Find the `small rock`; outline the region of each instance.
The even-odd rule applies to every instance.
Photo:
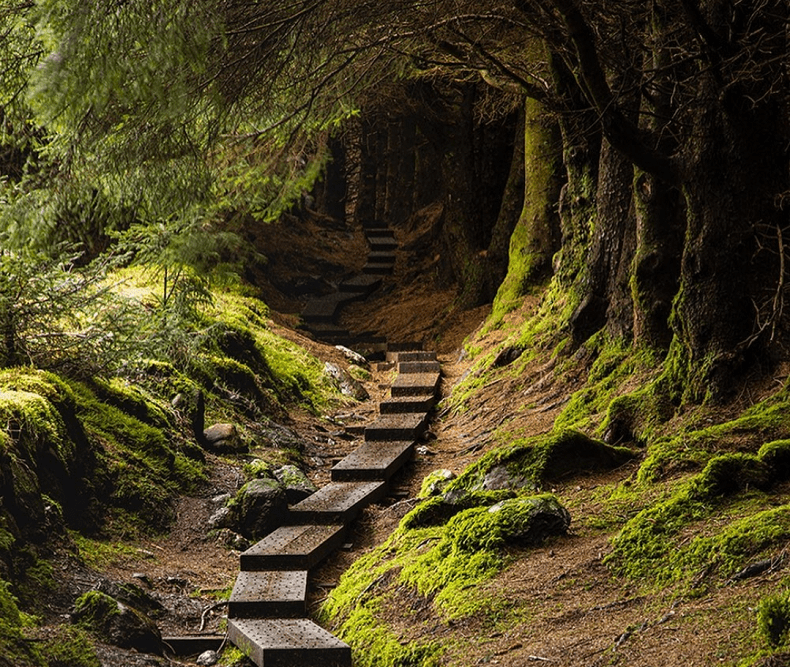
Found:
[[[211,498],[211,503],[217,505],[224,505],[230,500],[231,496],[229,493],[222,493]]]
[[[250,546],[250,542],[241,535],[227,528],[222,528],[216,532],[216,542],[231,549],[238,551],[244,551]]]
[[[368,399],[369,395],[366,389],[357,381],[352,378],[349,374],[333,364],[326,362],[324,369],[325,374],[334,380],[338,388],[342,394],[353,398],[358,401],[363,401]]]
[[[341,345],[336,345],[336,349],[340,351],[346,359],[355,364],[363,368],[369,368],[368,362],[365,357],[354,351],[346,347]]]
[[[218,661],[218,657],[216,652],[212,650],[208,650],[199,655],[196,661],[196,665],[206,666],[210,666],[215,665]]]
[[[415,448],[417,453],[418,454],[422,456],[432,456],[436,454],[432,450],[425,446],[419,446]]]
[[[231,451],[238,452],[244,449],[235,424],[216,424],[207,428],[203,433],[203,437],[208,448],[213,450],[222,451]]]

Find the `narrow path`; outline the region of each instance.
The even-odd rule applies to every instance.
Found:
[[[355,336],[336,325],[339,312],[345,304],[365,298],[379,287],[383,276],[393,272],[396,244],[393,232],[384,225],[372,223],[364,228],[371,249],[363,273],[340,284],[335,293],[308,301],[302,315],[306,327],[318,338],[330,343],[385,352],[388,360],[398,363],[398,374],[390,389],[390,399],[380,402],[378,418],[364,430],[364,443],[331,469],[331,482],[290,509],[286,523],[240,555],[240,571],[228,604],[228,637],[260,667],[351,667],[351,648],[307,617],[306,599],[310,571],[344,543],[349,526],[366,506],[382,499],[387,493],[390,479],[413,455],[417,439],[427,430],[428,413],[437,400],[441,368],[434,352],[423,351],[415,344],[388,344],[384,339],[368,334]]]

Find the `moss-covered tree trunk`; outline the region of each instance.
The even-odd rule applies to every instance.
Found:
[[[534,286],[551,274],[553,256],[560,248],[560,227],[558,213],[558,201],[563,181],[561,173],[562,157],[562,147],[560,131],[555,119],[546,111],[541,103],[533,99],[526,99],[524,109],[523,140],[523,165],[524,175],[523,206],[516,225],[509,238],[507,273],[498,290],[495,302],[495,311],[501,315],[511,309]]]
[[[751,109],[750,101],[740,99],[729,105],[719,104],[719,89],[711,74],[703,86],[701,98],[707,101],[697,114],[684,180],[687,222],[680,277],[680,288],[673,315],[674,340],[670,370],[678,391],[691,400],[725,397],[734,389],[733,380],[765,345],[768,329],[760,325],[781,316],[774,306],[782,305],[768,298],[764,309],[763,298],[775,292],[782,299],[784,247],[759,266],[754,261],[761,230],[772,230],[787,225],[787,215],[774,205],[776,194],[787,189],[786,158],[778,132],[783,121],[778,108]]]

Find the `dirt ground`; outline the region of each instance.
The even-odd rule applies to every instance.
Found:
[[[611,575],[602,563],[612,537],[589,526],[600,509],[599,490],[628,482],[639,464],[635,462],[610,473],[579,478],[553,489],[574,516],[570,534],[528,551],[518,551],[514,564],[488,584],[488,591],[507,600],[520,620],[503,625],[485,618],[450,623],[431,617],[418,624],[392,609],[387,620],[404,639],[435,639],[446,645],[445,664],[461,667],[490,664],[514,667],[543,664],[571,666],[638,665],[647,667],[719,665],[737,665],[733,647],[753,625],[753,607],[758,591],[782,575],[776,571],[687,600],[643,591]],[[522,436],[545,433],[580,380],[571,376],[555,377],[550,360],[536,360],[521,377],[513,378],[504,373],[476,395],[465,412],[456,415],[441,404],[437,407],[423,451],[394,478],[389,495],[381,504],[368,508],[354,525],[348,546],[330,558],[311,575],[309,606],[315,610],[351,562],[384,540],[411,506],[425,475],[442,467],[458,472],[493,446],[491,435],[506,419]],[[188,634],[220,631],[225,608],[215,603],[232,585],[238,570],[238,554],[207,536],[207,520],[216,506],[215,497],[236,490],[243,482],[239,469],[225,460],[215,459],[210,483],[198,496],[180,499],[175,527],[167,537],[139,544],[139,557],[120,559],[102,574],[114,580],[139,582],[142,573],[169,610],[159,621],[163,634]],[[442,363],[442,393],[445,398],[471,367],[462,347],[465,339],[483,324],[488,307],[458,314],[447,309],[455,293],[432,279],[420,279],[421,268],[399,254],[395,272],[378,295],[343,312],[343,325],[352,330],[373,330],[395,340],[418,340],[437,349]],[[359,435],[329,440],[324,436],[334,421],[294,412],[290,426],[315,445],[308,458],[322,461],[310,473],[319,484],[328,481],[330,465],[362,443]],[[298,323],[299,294],[285,294],[270,278],[261,277],[279,332],[305,345],[321,358],[339,360],[336,349],[312,341],[293,329]],[[392,370],[373,364],[371,379],[364,384],[372,397],[367,403],[337,408],[331,419],[362,424],[375,418],[377,402],[385,396]],[[335,278],[359,268],[335,260],[360,242],[359,230],[336,229],[326,233],[324,267],[332,263]],[[299,244],[296,230],[280,238],[270,230],[270,255],[284,254],[287,243],[304,253],[312,243]],[[496,331],[476,343],[484,349],[499,344],[502,334]],[[295,271],[289,279],[293,286],[319,265]],[[426,231],[417,227],[410,238],[399,239],[405,245]],[[433,257],[425,256],[424,276],[428,274]],[[178,658],[178,664],[193,664],[186,658]]]

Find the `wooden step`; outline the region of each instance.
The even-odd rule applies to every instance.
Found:
[[[307,570],[273,570],[271,571],[241,571],[236,580],[228,604],[228,618],[296,618],[306,616]]]
[[[413,457],[415,442],[407,439],[407,441],[376,441],[366,442],[335,465],[331,470],[331,477],[333,481],[388,480],[408,461]]]
[[[290,508],[289,519],[296,524],[347,524],[354,520],[365,507],[380,500],[386,494],[386,484],[382,482],[333,482],[326,485],[302,501]]]
[[[390,251],[390,252],[394,251],[398,248],[398,244],[393,235],[373,237],[368,236],[368,242],[370,249],[374,252]]]
[[[299,526],[282,526],[239,555],[241,571],[286,570],[309,570],[331,553],[342,545],[346,527],[341,525],[303,525]]]
[[[259,667],[351,667],[351,652],[350,647],[319,626],[307,619],[234,619],[228,621],[228,639],[243,651]]]
[[[423,413],[387,414],[381,415],[365,429],[364,441],[384,441],[407,440],[417,440],[427,429],[427,416]]]
[[[394,398],[399,397],[416,396],[428,394],[435,395],[438,390],[440,379],[440,373],[409,373],[407,374],[399,374],[391,386],[391,396]]]

